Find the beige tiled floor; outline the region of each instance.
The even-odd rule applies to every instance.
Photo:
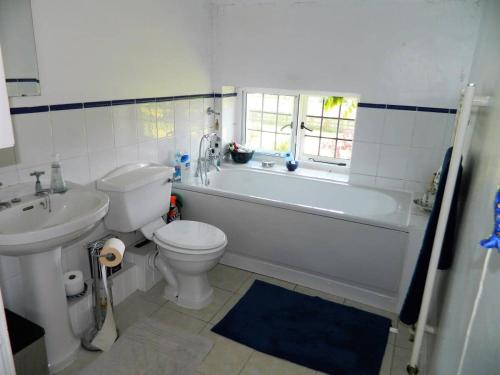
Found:
[[[319,372],[267,355],[213,333],[210,329],[227,314],[249,288],[254,280],[258,279],[306,294],[320,297],[329,300],[380,314],[393,319],[393,325],[398,326],[396,315],[339,297],[277,279],[218,264],[209,274],[209,280],[215,291],[215,297],[212,304],[201,310],[193,310],[185,309],[163,299],[161,295],[164,283],[159,283],[146,293],[137,291],[115,308],[115,316],[119,329],[123,331],[132,324],[145,317],[151,316],[165,323],[211,338],[215,344],[198,369],[198,375],[231,375],[235,374],[254,375],[281,375],[320,374]],[[406,364],[410,354],[411,345],[408,341],[409,330],[400,323],[398,335],[390,334],[380,375],[395,375],[406,374]],[[99,353],[91,353],[82,349],[79,353],[76,362],[57,375],[75,374],[98,357]]]

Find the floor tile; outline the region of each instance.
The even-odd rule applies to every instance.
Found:
[[[134,293],[115,307],[114,311],[114,315],[118,329],[121,333],[132,324],[145,317],[150,316],[161,307],[157,304],[153,303],[143,299],[140,292],[134,292]]]
[[[146,292],[144,292],[140,295],[146,300],[155,303],[159,305],[162,305],[168,302],[163,296],[163,292],[166,285],[166,282],[163,280],[161,280],[150,289]]]
[[[250,278],[244,282],[244,283],[237,291],[238,294],[244,294],[251,286],[255,280],[260,280],[268,283],[286,288],[292,290],[296,287],[296,284],[291,283],[286,281],[258,274],[252,274]]]
[[[389,344],[386,347],[386,351],[385,351],[381,367],[379,374],[382,375],[390,375],[391,371],[392,362],[394,350],[394,346]]]
[[[230,298],[234,294],[230,292],[219,288],[214,288],[214,298],[211,304],[206,307],[202,309],[197,310],[184,308],[179,306],[172,302],[168,302],[167,306],[169,308],[204,321],[208,322],[211,320]]]
[[[208,274],[208,278],[211,286],[233,292],[237,291],[243,284],[243,283],[249,279],[252,274],[250,272],[220,264],[217,264]]]
[[[75,361],[67,367],[61,371],[56,373],[56,375],[71,375],[76,374],[85,367],[92,362],[97,359],[102,352],[91,352],[84,349],[80,348],[77,353]]]
[[[320,291],[302,286],[298,285],[295,287],[295,291],[304,294],[311,296],[316,296],[326,300],[342,304],[342,302],[343,304],[345,299],[341,297],[331,294]]]
[[[395,346],[403,348],[410,349],[413,347],[413,342],[409,340],[412,335],[411,336],[410,326],[405,325],[401,322],[399,322],[398,327],[398,333],[396,336],[395,342]]]
[[[206,322],[187,315],[174,310],[168,307],[168,305],[164,305],[155,312],[152,317],[166,324],[168,324],[180,329],[182,329],[192,333],[198,333],[206,326]]]
[[[242,375],[311,375],[316,374],[316,371],[269,355],[260,352],[254,351],[240,373]]]
[[[213,325],[209,324],[202,330],[201,334],[208,337],[214,341],[214,345],[211,351],[199,367],[198,371],[205,375],[231,375],[238,374],[242,369],[252,354],[253,350],[250,348],[211,332]]]
[[[406,368],[409,362],[411,355],[411,350],[409,349],[395,347],[394,351],[392,364],[391,369],[391,375],[407,375]]]
[[[210,322],[213,324],[217,324],[236,304],[243,296],[243,294],[233,294],[226,302],[218,312],[213,317]]]

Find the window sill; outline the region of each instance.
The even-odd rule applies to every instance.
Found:
[[[348,183],[349,181],[349,169],[345,167],[337,167],[328,165],[329,169],[310,168],[308,164],[316,164],[318,163],[305,162],[299,161],[299,168],[293,172],[288,171],[284,164],[283,158],[278,157],[274,158],[269,157],[265,158],[257,157],[245,164],[239,164],[232,161],[225,161],[222,167],[239,167],[257,170],[268,171],[282,174],[286,174],[304,177],[315,178],[339,182]],[[274,167],[268,168],[262,167],[261,160],[271,160],[275,162]],[[337,168],[341,168],[340,172]]]

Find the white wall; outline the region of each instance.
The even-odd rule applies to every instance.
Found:
[[[396,0],[363,1],[323,0],[263,0],[259,1],[237,0],[219,0],[214,19],[215,39],[213,73],[214,86],[258,87],[359,93],[363,102],[399,104],[455,108],[460,89],[466,81],[476,40],[479,17],[479,2],[475,0],[454,1],[444,0],[429,1],[421,0],[404,1]]]
[[[500,149],[498,145],[500,138],[500,73],[497,63],[500,59],[500,3],[496,0],[486,0],[478,47],[475,54],[471,77],[471,81],[477,83],[477,94],[491,95],[491,106],[480,110],[477,114],[470,150],[465,165],[465,183],[462,190],[462,200],[466,200],[458,232],[458,244],[455,249],[456,255],[450,276],[434,352],[434,364],[429,374],[450,375],[483,374],[497,374],[500,366],[500,358],[498,354],[500,329],[500,302],[498,290],[500,283],[500,254],[494,249],[489,265],[482,296],[476,318],[473,322],[471,338],[466,354],[462,373],[458,374],[457,369],[464,344],[466,330],[471,314],[473,303],[478,291],[480,275],[486,253],[479,245],[480,240],[490,235],[493,227],[493,200],[500,181]]]
[[[41,104],[48,104],[144,97],[152,97],[211,92],[210,67],[211,61],[211,23],[209,2],[202,0],[112,0],[108,1],[90,0],[81,2],[58,0],[50,1],[32,0],[33,16],[42,93],[41,97],[16,98],[11,101],[14,106]]]

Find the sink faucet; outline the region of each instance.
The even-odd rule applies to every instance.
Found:
[[[45,172],[43,171],[32,171],[34,172],[30,173],[30,176],[34,176],[36,177],[35,190],[35,195],[37,196],[41,196],[51,192],[51,190],[49,189],[43,189],[40,180],[40,176],[45,174]]]

